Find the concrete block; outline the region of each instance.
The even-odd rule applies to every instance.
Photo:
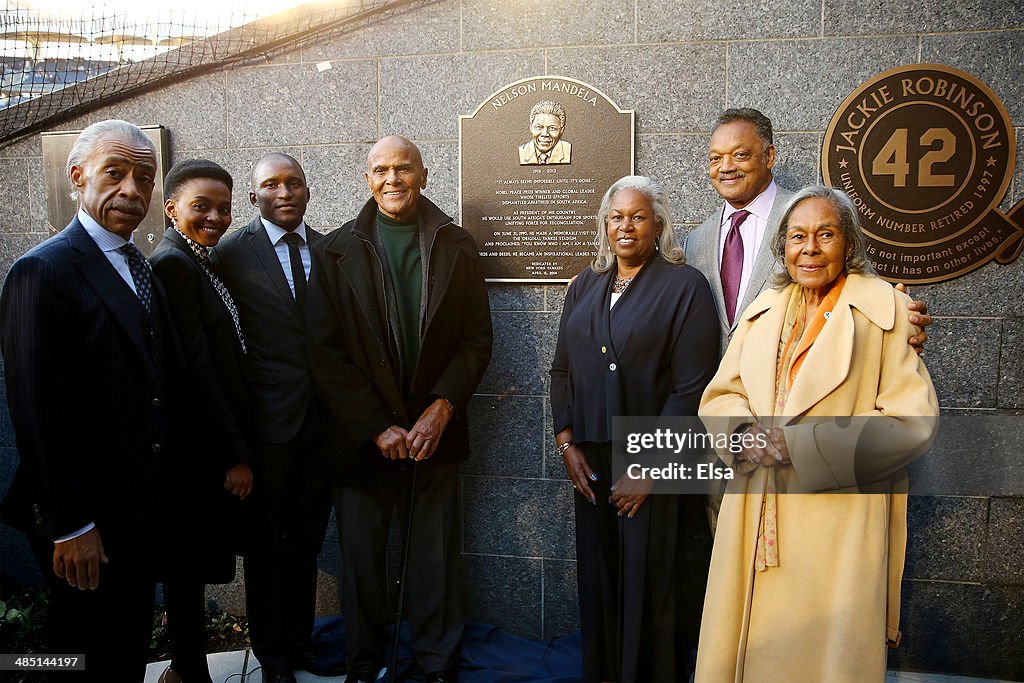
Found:
[[[818,134],[794,133],[774,134],[777,155],[773,173],[777,184],[788,189],[797,190],[803,187],[821,182],[819,165],[820,161],[821,139]]]
[[[488,285],[489,303],[492,311],[523,312],[538,312],[546,310],[545,297],[546,286],[542,285],[492,283]]]
[[[520,79],[545,73],[543,53],[539,50],[510,52],[385,58],[380,60],[380,135],[400,134],[413,139],[457,138],[459,115],[472,113],[482,101],[503,86]]]
[[[460,50],[460,8],[457,2],[435,2],[431,3],[415,3],[369,19],[361,24],[341,26],[338,30],[321,34],[302,48],[301,57],[303,62],[313,62],[393,55],[404,55],[428,52],[453,52]],[[344,68],[343,64],[334,63],[334,68]]]
[[[543,637],[547,639],[567,635],[579,629],[577,578],[576,565],[574,561],[544,559],[543,564],[544,590],[544,610]]]
[[[898,65],[917,62],[917,38],[909,36],[900,37],[837,39],[824,42],[819,40],[787,40],[771,42],[742,42],[728,45],[728,97],[730,106],[747,106],[757,108],[771,118],[776,129],[795,131],[823,131],[839,105],[856,87],[876,74]]]
[[[908,579],[931,579],[955,581],[976,581],[980,579],[986,520],[988,512],[988,500],[984,498],[925,496],[915,496],[908,498],[908,542],[904,577]]]
[[[542,560],[522,557],[502,557],[469,554],[462,557],[465,614],[466,619],[496,626],[521,637],[534,639],[542,637],[541,616],[542,594]]]
[[[367,167],[367,154],[371,146],[365,142],[354,144],[307,147],[301,149],[301,161],[306,173],[311,196],[307,209],[306,219],[309,224],[321,229],[331,229],[336,228],[355,218],[365,203],[372,195],[366,183],[364,175]]]
[[[557,11],[548,3],[541,0],[520,0],[514,3],[503,3],[486,0],[469,0],[462,3],[462,31],[463,49],[470,51],[508,48],[541,47],[580,44],[585,45],[632,42],[634,35],[634,3],[629,0],[565,0],[557,6]]]
[[[459,153],[457,141],[418,141],[418,145],[425,165],[428,170],[428,184],[422,195],[427,197],[456,222],[460,223],[460,207],[458,202],[459,176]]]
[[[33,215],[30,201],[25,195],[26,188],[30,187],[30,167],[29,160],[25,158],[0,158],[0,174],[5,181],[0,187],[0,203],[6,208],[0,218],[0,234],[7,233],[22,233],[32,231]]]
[[[376,63],[372,61],[349,61],[344,67],[319,72],[314,64],[293,64],[235,69],[226,72],[228,147],[244,147],[325,144],[374,140],[377,132],[377,118],[374,113],[377,85]]]
[[[876,0],[825,0],[823,4],[824,35],[880,34],[901,33],[939,33],[1014,27],[1024,24],[1024,8],[1013,0],[997,0],[980,3],[918,3],[880,2]]]
[[[1004,319],[1002,323],[1002,341],[1000,353],[998,387],[998,408],[1019,409],[1024,408],[1024,352],[1024,320]]]
[[[523,477],[538,478],[543,476],[543,422],[542,415],[544,400],[540,397],[502,396],[476,396],[471,401],[469,409],[471,458],[463,464],[461,471],[466,474],[477,474],[507,477]]]
[[[229,71],[206,74],[167,85],[101,108],[89,114],[90,123],[111,118],[123,119],[138,125],[163,125],[169,129],[171,150],[223,148],[228,145],[225,120],[225,73],[233,73]],[[247,87],[241,92],[252,93],[251,89]]]
[[[540,395],[547,393],[550,367],[557,336],[558,315],[551,313],[514,313],[499,311],[492,313],[494,343],[491,363],[478,388],[480,394],[503,394]]]
[[[930,285],[917,285],[913,287],[913,298],[925,300],[932,316],[1011,317],[1024,316],[1024,297],[1020,296],[1021,283],[1024,283],[1024,259],[1020,258],[1006,266],[992,262],[973,272],[946,282]],[[926,361],[931,351],[931,339],[926,344]]]
[[[463,476],[464,553],[569,559],[573,557],[573,525],[572,490],[565,482],[545,480]]]
[[[927,343],[925,361],[936,388],[941,407],[979,408],[995,408],[1001,331],[999,320],[962,318],[958,319],[942,318],[936,321],[929,329],[929,339]],[[965,363],[965,352],[969,352],[969,357]]]
[[[1020,56],[1024,51],[1024,30],[984,33],[965,33],[941,36],[923,36],[921,40],[921,62],[945,64],[968,72],[986,84],[999,96],[1006,108],[1012,121],[1019,125],[1024,119],[1024,86],[1021,82],[1021,63]],[[1010,0],[1001,0],[996,2],[970,6],[971,13],[976,13],[984,6],[983,12],[998,12],[1001,20],[1014,22],[1009,24],[992,21],[985,24],[989,28],[1009,25],[1024,26],[1024,4]],[[1011,11],[1008,6],[1016,8]]]
[[[900,648],[889,651],[889,668],[936,672],[1002,680],[1021,680],[1024,676],[1024,640],[1020,636],[1020,616],[1024,607],[1024,587],[997,587],[972,584],[920,581],[903,581],[901,624],[903,642]]]
[[[707,3],[694,0],[640,0],[637,4],[638,42],[649,42],[697,40],[740,40],[753,37],[760,38],[812,37],[821,35],[821,16],[818,10],[800,2],[774,2],[769,10],[767,5],[734,0],[717,3]]]
[[[548,51],[547,72],[579,79],[599,88],[622,109],[633,109],[636,113],[636,129],[638,133],[689,132],[707,130],[709,124],[720,112],[725,99],[725,45],[703,43],[699,44],[677,45],[597,47],[554,49]]]
[[[985,569],[987,581],[997,584],[1024,585],[1024,545],[1020,542],[1024,535],[1024,498],[999,497],[991,499],[989,508],[988,529],[985,553]]]

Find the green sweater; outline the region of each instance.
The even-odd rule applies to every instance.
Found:
[[[402,358],[403,384],[409,387],[420,349],[420,318],[422,291],[422,258],[420,248],[419,225],[418,218],[412,223],[400,223],[377,211],[376,225],[388,264],[395,293]]]

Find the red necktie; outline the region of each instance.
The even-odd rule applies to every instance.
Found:
[[[739,230],[740,226],[751,213],[745,210],[739,210],[731,215],[731,225],[725,241],[720,271],[723,288],[725,306],[729,325],[731,326],[735,319],[737,303],[742,275],[744,258],[743,249],[743,240]]]

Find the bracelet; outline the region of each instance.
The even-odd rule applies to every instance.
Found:
[[[565,452],[575,444],[571,441],[568,441],[557,445],[557,452],[559,456],[564,456]]]

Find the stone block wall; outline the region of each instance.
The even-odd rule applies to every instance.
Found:
[[[286,151],[304,164],[312,191],[307,221],[326,232],[350,219],[369,195],[362,177],[366,153],[376,137],[400,132],[418,142],[430,171],[427,195],[453,215],[458,215],[458,120],[506,83],[537,75],[561,75],[587,81],[636,114],[636,171],[664,181],[680,233],[694,227],[720,204],[706,176],[706,148],[715,115],[728,106],[755,106],[775,122],[779,183],[792,189],[820,180],[819,153],[825,128],[836,107],[860,83],[891,66],[934,61],[966,70],[998,93],[1015,123],[1018,164],[1003,208],[1024,197],[1024,4],[1014,1],[913,3],[891,0],[784,0],[768,3],[684,0],[563,0],[552,13],[551,3],[538,0],[444,0],[414,3],[393,17],[283,48],[256,65],[221,69],[150,91],[62,122],[53,129],[76,129],[109,116],[169,127],[173,160],[204,155],[235,174],[235,223],[243,226],[254,213],[245,193],[251,163],[269,151]],[[462,470],[463,548],[468,616],[535,638],[558,636],[577,628],[571,491],[551,441],[547,377],[563,295],[561,285],[494,285],[489,288],[495,332],[494,359],[470,408],[474,457]],[[891,654],[890,666],[1017,679],[1024,679],[1024,556],[1024,497],[1011,495],[914,497],[904,597],[905,646]],[[1024,258],[1007,267],[992,264],[952,282],[913,288],[935,315],[926,356],[945,412],[1021,413],[1024,403]],[[25,250],[47,237],[41,146],[37,135],[0,146],[0,275]],[[337,537],[330,531],[322,559],[322,611],[336,612]],[[5,575],[26,578],[17,534],[5,528],[1,540]],[[18,456],[6,413],[0,423],[0,477],[7,481]],[[217,592],[221,603],[239,608],[239,590]],[[929,457],[956,462],[958,451],[940,446]]]

